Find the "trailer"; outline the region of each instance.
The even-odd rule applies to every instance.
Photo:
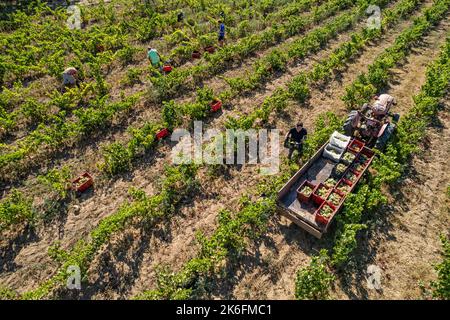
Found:
[[[330,144],[330,140],[322,146],[308,162],[288,180],[278,193],[277,202],[278,212],[309,233],[320,239],[327,231],[334,218],[342,208],[345,198],[353,191],[372,163],[375,154],[373,150],[367,147],[363,141],[348,137],[349,141],[343,152],[344,156],[337,161],[324,157],[324,150]]]

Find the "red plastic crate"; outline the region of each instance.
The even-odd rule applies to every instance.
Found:
[[[367,166],[368,161],[367,161],[363,163],[359,163],[358,161],[359,157],[350,167],[350,171],[351,170],[359,176],[364,170]],[[358,163],[360,167],[358,171],[356,168],[355,168]]]
[[[350,167],[349,171],[353,172],[358,178],[357,180],[358,182],[361,176],[362,172],[356,170]]]
[[[74,180],[72,182],[72,188],[77,191],[79,192],[83,192],[85,191],[93,185],[93,179],[91,175],[87,172],[84,172],[84,173]],[[82,183],[79,182],[84,178],[87,179]]]
[[[372,158],[375,154],[375,152],[370,149],[366,147],[364,147],[363,149],[362,147],[361,154],[362,154],[368,157],[368,158]]]
[[[344,175],[342,179],[348,184],[351,186],[356,185],[360,179],[361,174],[356,171],[352,169],[349,169]],[[346,176],[349,172],[353,173],[356,177],[356,180],[353,182],[350,180],[346,178]]]
[[[359,170],[361,171],[365,170],[372,160],[375,154],[372,150],[366,147],[365,146],[359,154],[355,162],[357,162],[363,165],[363,170]],[[367,160],[363,160],[362,157],[365,157],[366,159]],[[362,160],[364,161],[361,161]]]
[[[316,187],[316,185],[315,185],[309,181],[305,180],[300,186],[297,190],[297,197],[300,202],[305,202],[305,203],[310,201],[311,196],[314,191]],[[312,189],[312,193],[308,196],[307,196],[300,192],[304,186],[308,186]]]
[[[167,128],[165,128],[163,129],[156,134],[156,138],[159,140],[164,138],[168,136],[170,132],[169,131]]]
[[[215,99],[210,105],[211,106],[211,110],[212,112],[216,112],[221,109],[222,105],[222,103],[219,99]]]
[[[173,66],[168,65],[164,65],[162,69],[164,72],[169,73],[171,72],[173,68],[171,67]]]
[[[338,183],[335,189],[343,194],[344,196],[350,193],[352,189],[352,187],[351,183],[350,183],[344,178],[342,178]],[[343,184],[344,184],[350,187],[349,191],[347,192],[346,192],[339,190],[339,187]]]
[[[336,206],[326,201],[324,201],[316,211],[315,214],[315,221],[318,223],[323,224],[325,225],[329,223],[329,222],[333,217],[336,212]],[[333,212],[330,217],[325,217],[320,214],[320,210],[325,206],[329,206],[333,211]]]
[[[214,53],[215,51],[215,47],[213,46],[207,46],[209,47],[205,47],[204,50],[209,53]]]
[[[333,189],[329,194],[326,200],[328,202],[333,205],[334,205],[329,199],[332,194],[334,193],[338,194],[341,198],[339,202],[336,206],[336,208],[340,206],[343,202],[345,199],[345,194],[344,194],[338,190],[334,188]]]
[[[356,153],[359,153],[364,148],[365,144],[365,143],[356,139],[353,139],[350,143],[348,147],[348,149]],[[356,150],[355,147],[358,147],[359,149],[360,150]]]
[[[354,155],[355,155],[355,160],[358,156],[358,153],[353,150],[352,150],[348,148],[347,149],[344,153],[344,154],[346,153],[350,153]],[[348,166],[350,166],[353,162],[354,160],[350,162],[351,161],[347,161],[343,159],[343,156],[340,161],[341,162]]]
[[[315,204],[320,205],[323,203],[328,196],[331,190],[332,190],[331,188],[327,188],[323,183],[319,183],[314,190],[311,196],[311,198]],[[322,187],[323,187],[328,190],[328,192],[325,197],[322,197],[315,193]]]
[[[198,51],[194,51],[192,54],[192,58],[195,59],[199,59],[201,57],[201,53]]]

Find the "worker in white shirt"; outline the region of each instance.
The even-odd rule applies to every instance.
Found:
[[[78,84],[78,72],[76,68],[72,67],[67,67],[69,68],[65,69],[62,75],[63,81],[63,86],[73,86]]]

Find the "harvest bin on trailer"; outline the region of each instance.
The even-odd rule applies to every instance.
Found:
[[[277,204],[280,213],[305,230],[319,239],[326,232],[335,215],[341,210],[343,203],[347,195],[352,192],[370,165],[375,153],[364,145],[359,152],[352,151],[348,146],[354,146],[355,142],[360,146],[359,140],[352,139],[345,148],[345,152],[351,152],[357,156],[355,158],[341,176],[334,187],[330,187],[326,196],[318,203],[315,193],[310,199],[299,194],[302,187],[306,185],[315,187],[313,194],[318,188],[323,187],[324,182],[335,174],[333,170],[341,161],[337,162],[324,157],[323,154],[325,148],[329,143],[324,144],[315,154],[281,189],[278,193]],[[323,205],[330,204],[326,199],[334,192],[338,193],[342,197],[338,205],[330,205],[334,210],[332,215],[326,219],[317,213]],[[349,185],[349,189],[346,194],[336,190],[342,184],[340,183]],[[353,183],[344,178],[351,174],[356,176],[355,181]],[[360,170],[354,170],[356,166]]]

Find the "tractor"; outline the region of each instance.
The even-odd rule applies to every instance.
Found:
[[[397,113],[392,114],[390,111],[391,107],[396,104],[395,98],[387,94],[383,94],[379,96],[375,96],[376,100],[373,105],[367,103],[362,106],[361,110],[352,110],[349,114],[343,126],[344,133],[349,136],[365,141],[368,147],[375,147],[376,149],[383,150],[386,144],[394,132],[398,121],[401,116]]]

